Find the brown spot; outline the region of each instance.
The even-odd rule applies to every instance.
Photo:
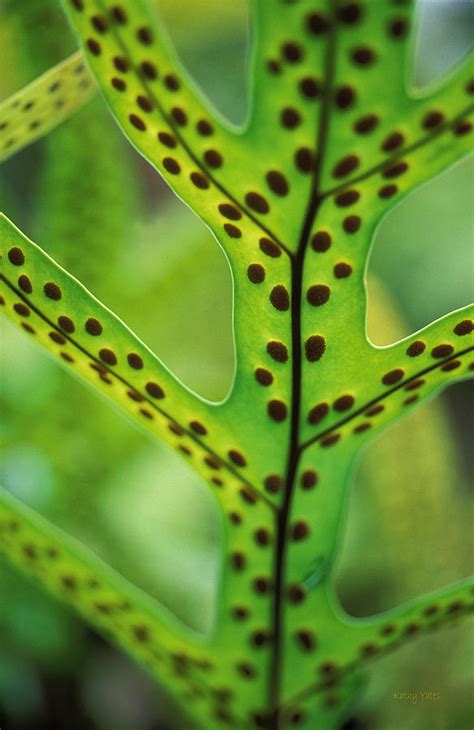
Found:
[[[304,77],[299,83],[299,88],[304,97],[311,100],[319,97],[321,92],[321,87],[320,83],[316,78],[310,77]]]
[[[29,317],[30,315],[30,310],[27,306],[22,303],[15,303],[13,306],[14,311],[19,315],[23,317]]]
[[[350,276],[352,272],[352,266],[344,262],[340,262],[334,266],[333,272],[335,277],[338,279],[346,278]]]
[[[141,72],[144,77],[150,80],[154,80],[158,77],[158,72],[156,66],[152,62],[148,61],[143,61],[140,65]]]
[[[141,131],[145,131],[146,129],[146,125],[144,121],[138,115],[134,114],[130,114],[129,116],[129,120],[133,127],[134,126],[137,130]]]
[[[472,333],[474,329],[474,322],[469,319],[465,319],[460,322],[454,327],[453,331],[456,335],[461,336],[467,335]]]
[[[329,411],[329,405],[325,402],[321,402],[313,407],[308,414],[308,422],[314,425],[318,423],[325,418]]]
[[[118,24],[123,25],[127,23],[127,16],[125,10],[121,7],[116,5],[111,8],[111,12],[113,16],[114,19]]]
[[[317,484],[319,480],[319,477],[316,471],[309,469],[303,472],[301,476],[300,481],[302,489],[307,490],[314,488]]]
[[[394,151],[404,144],[405,141],[404,136],[401,132],[395,131],[386,138],[382,144],[382,150],[388,152]]]
[[[239,494],[243,500],[245,502],[250,505],[255,505],[257,502],[257,498],[247,487],[243,487],[239,490]]]
[[[202,136],[211,136],[214,131],[212,124],[208,120],[202,119],[197,122],[196,127],[198,133]]]
[[[348,190],[341,193],[336,196],[335,201],[336,205],[340,207],[348,207],[352,205],[358,201],[361,195],[355,190]]]
[[[312,237],[311,241],[311,245],[314,251],[321,253],[326,252],[330,248],[331,244],[331,237],[329,233],[323,230],[316,232]]]
[[[62,298],[62,292],[59,286],[52,282],[46,282],[43,287],[44,294],[50,299],[57,301]]]
[[[234,449],[231,449],[228,453],[228,455],[230,459],[236,466],[240,467],[244,467],[247,465],[247,461],[242,453]]]
[[[129,353],[127,356],[127,360],[129,365],[134,369],[139,370],[143,368],[143,361],[141,357],[136,353]]]
[[[117,70],[122,73],[126,73],[129,69],[130,65],[128,60],[126,57],[122,56],[114,56],[113,61],[114,65]]]
[[[266,369],[262,368],[257,368],[255,371],[255,377],[258,383],[266,387],[272,384],[274,379],[272,373]]]
[[[337,17],[339,21],[347,25],[354,25],[361,19],[362,15],[362,9],[358,2],[350,2],[345,4],[337,10]]]
[[[345,177],[355,170],[359,166],[360,162],[357,156],[352,154],[342,159],[337,163],[333,169],[332,174],[336,179]]]
[[[254,534],[254,538],[257,544],[263,547],[268,546],[271,541],[271,536],[268,530],[264,528],[258,528]]]
[[[236,239],[241,238],[242,234],[242,232],[237,226],[227,223],[225,224],[224,225],[224,229],[229,236]]]
[[[246,679],[250,679],[256,676],[257,672],[255,668],[251,664],[247,662],[239,662],[236,666],[237,671]]]
[[[290,63],[297,63],[301,61],[304,56],[304,52],[301,46],[294,42],[287,42],[282,47],[282,53],[286,61]]]
[[[142,44],[147,45],[151,45],[153,42],[153,35],[151,29],[145,26],[138,28],[137,34],[137,38]]]
[[[265,630],[261,630],[259,631],[255,631],[251,636],[251,641],[252,645],[258,648],[265,646],[270,642],[271,638],[269,633]]]
[[[250,264],[247,270],[247,275],[250,281],[254,284],[259,284],[263,282],[265,278],[265,270],[262,265],[257,263],[252,263],[254,264]]]
[[[262,237],[259,242],[260,250],[266,255],[272,258],[277,258],[281,256],[281,250],[272,240],[265,237]]]
[[[165,146],[170,149],[176,148],[177,144],[176,138],[172,135],[166,132],[158,132],[158,140]]]
[[[150,636],[149,629],[145,626],[141,625],[133,627],[132,631],[135,639],[141,643],[145,643],[149,641]]]
[[[403,39],[406,35],[408,31],[408,24],[405,18],[394,18],[389,24],[387,29],[389,34],[392,38],[396,40]]]
[[[306,26],[308,31],[313,35],[319,36],[325,33],[329,30],[330,24],[329,20],[326,16],[318,12],[314,12],[309,14],[306,18]]]
[[[272,170],[267,173],[266,178],[268,184],[271,190],[277,195],[282,196],[286,196],[289,191],[289,186],[288,182],[285,177],[282,173],[278,171]]]
[[[249,207],[256,212],[262,214],[266,214],[270,211],[270,207],[266,199],[260,194],[253,191],[246,194],[245,199],[246,202]]]
[[[383,199],[387,199],[392,197],[398,192],[398,188],[397,185],[393,184],[389,184],[380,188],[378,192],[378,196]]]
[[[282,422],[287,418],[287,414],[288,410],[286,405],[283,401],[274,399],[268,403],[267,410],[269,415],[274,421],[278,422]]]
[[[230,204],[225,203],[218,206],[219,212],[225,217],[231,220],[241,220],[242,216],[241,212],[234,206]]]
[[[431,356],[434,358],[439,359],[447,357],[453,354],[454,349],[451,345],[447,344],[442,344],[435,347],[431,350]]]
[[[156,382],[151,381],[146,384],[145,389],[148,394],[152,397],[156,399],[162,399],[166,396],[163,390]]]
[[[276,285],[272,290],[270,294],[270,301],[274,308],[280,311],[287,311],[290,306],[290,300],[288,292],[285,286],[281,285]]]
[[[246,565],[246,560],[244,555],[240,552],[235,552],[231,554],[231,561],[233,566],[235,570],[239,572],[245,569]]]
[[[412,357],[416,357],[423,353],[426,348],[426,344],[420,340],[416,340],[408,346],[406,352],[408,356]]]
[[[376,59],[376,55],[374,51],[370,48],[366,46],[362,46],[352,50],[351,55],[352,59],[357,66],[366,67],[372,65]]]
[[[315,167],[315,157],[313,151],[309,148],[303,147],[298,149],[295,153],[294,157],[295,165],[302,173],[307,174],[313,171]]]
[[[442,124],[444,120],[444,116],[442,112],[438,111],[431,111],[425,115],[422,121],[422,127],[427,130],[434,130]]]
[[[196,433],[203,436],[207,435],[208,432],[205,426],[200,422],[196,420],[190,422],[190,428]]]
[[[267,352],[275,361],[283,363],[288,361],[288,350],[284,343],[277,341],[270,341],[267,345]]]
[[[253,582],[253,586],[255,591],[260,594],[269,594],[273,587],[272,582],[269,578],[263,577],[257,577]]]
[[[305,351],[306,359],[310,362],[315,362],[321,359],[325,351],[326,347],[326,343],[324,337],[317,335],[313,335],[308,338],[305,343]]]
[[[308,288],[306,295],[306,298],[309,304],[315,307],[321,306],[329,301],[330,295],[330,288],[326,285],[314,285]]]
[[[107,22],[103,16],[99,15],[95,15],[91,17],[91,22],[96,31],[102,34],[106,33],[108,28]]]
[[[266,477],[264,481],[264,485],[267,492],[272,493],[276,493],[280,491],[283,486],[283,482],[282,478],[278,475],[273,474]]]
[[[371,428],[371,424],[367,422],[364,422],[354,428],[354,433],[357,434],[363,433]]]
[[[217,169],[221,167],[223,163],[223,158],[221,154],[217,150],[213,149],[205,150],[204,156],[204,160],[207,165],[212,168]]]
[[[282,126],[288,129],[294,129],[300,125],[301,121],[301,117],[299,113],[295,108],[287,107],[282,110],[280,119]]]
[[[186,126],[188,121],[187,114],[182,108],[178,107],[173,107],[171,111],[172,116],[174,121],[180,126]]]
[[[113,366],[117,364],[117,358],[115,354],[111,349],[107,348],[102,348],[99,352],[99,357],[110,366]]]
[[[25,262],[25,257],[23,251],[18,247],[12,247],[8,252],[8,258],[11,264],[18,266],[22,266]]]
[[[302,520],[299,520],[292,525],[291,532],[291,539],[296,542],[306,539],[310,533],[310,529],[308,523]]]
[[[214,470],[219,470],[221,467],[221,462],[216,458],[212,456],[206,456],[204,459],[205,464],[210,468]]]
[[[301,604],[305,599],[306,593],[303,587],[299,585],[295,584],[290,586],[289,587],[287,593],[288,599],[290,603],[297,604]]]
[[[385,406],[381,404],[377,404],[369,408],[364,414],[368,417],[373,417],[379,414],[385,410]]]
[[[321,440],[321,446],[324,447],[329,447],[336,444],[340,439],[341,435],[338,433],[332,433]]]
[[[163,167],[164,165],[165,170],[171,174],[176,175],[181,172],[181,167],[179,163],[175,159],[170,157],[167,157],[162,160]]]
[[[191,172],[190,178],[192,183],[199,189],[208,189],[210,186],[209,180],[205,176],[199,172]]]
[[[341,87],[336,91],[335,98],[335,103],[338,108],[342,110],[345,110],[351,107],[355,102],[356,98],[356,94],[355,90],[351,87],[346,85]]]
[[[348,395],[343,395],[338,398],[334,401],[333,406],[334,410],[339,412],[343,412],[353,407],[355,400],[353,396],[346,394]]]
[[[167,89],[174,92],[180,89],[180,84],[179,80],[176,76],[172,74],[169,74],[164,77],[164,82]]]
[[[397,177],[404,173],[408,170],[408,163],[404,161],[401,161],[394,164],[387,168],[383,171],[382,176],[387,179],[391,179],[392,178]]]
[[[55,331],[53,331],[49,333],[49,335],[50,339],[54,342],[58,344],[63,345],[66,343],[66,340],[62,335]]]
[[[119,78],[115,77],[113,77],[111,81],[112,86],[117,90],[121,92],[125,91],[126,87],[126,85],[125,81]]]
[[[148,113],[149,113],[153,110],[153,106],[154,106],[153,102],[149,97],[142,95],[138,95],[136,100],[139,107],[144,111]]]
[[[360,118],[360,119],[355,122],[354,127],[354,131],[360,134],[368,134],[374,130],[378,126],[379,122],[379,118],[374,114],[370,114]]]
[[[23,274],[18,278],[18,285],[20,289],[24,292],[28,294],[32,294],[33,288],[31,282],[28,276],[27,276]]]
[[[273,59],[269,59],[267,63],[267,68],[272,75],[279,75],[281,72],[281,66],[279,62]]]
[[[250,615],[248,609],[244,607],[235,607],[232,611],[233,616],[238,620],[246,620],[249,616]]]
[[[466,120],[462,120],[455,123],[453,132],[457,136],[462,136],[468,133],[472,130],[472,123]]]
[[[87,40],[86,44],[89,50],[93,55],[98,56],[101,54],[101,47],[100,43],[96,40],[92,38],[91,38]]]
[[[385,374],[382,378],[382,383],[385,385],[390,385],[394,384],[398,382],[403,378],[405,374],[403,370],[399,368],[397,368]]]

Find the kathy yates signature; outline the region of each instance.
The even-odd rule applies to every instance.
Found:
[[[393,691],[393,699],[397,701],[401,701],[408,702],[415,705],[419,702],[431,701],[435,701],[440,699],[440,692],[431,690],[423,691]]]

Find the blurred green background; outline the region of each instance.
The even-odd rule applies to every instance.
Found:
[[[0,172],[0,207],[27,233],[133,327],[185,383],[210,399],[222,398],[230,386],[234,358],[231,325],[231,278],[226,260],[204,225],[172,195],[163,182],[123,139],[101,100],[96,99],[60,128],[4,165]],[[219,540],[217,513],[211,497],[196,475],[172,452],[154,442],[58,366],[7,321],[0,320],[2,482],[13,493],[79,539],[189,623],[205,632],[212,625]],[[449,389],[370,444],[356,466],[336,575],[337,592],[346,610],[361,617],[468,575],[473,545],[472,453],[466,405],[471,389],[465,383]],[[186,730],[178,712],[139,669],[58,604],[1,563],[0,568],[0,727],[4,730]],[[391,342],[473,299],[473,165],[466,160],[408,198],[380,225],[368,271],[368,334],[378,345]],[[472,727],[472,633],[463,625],[426,637],[373,665],[369,689],[353,713],[369,730],[465,730]],[[247,0],[154,0],[183,62],[222,112],[238,124],[245,120],[248,29]],[[76,48],[55,0],[0,0],[0,97],[4,99]],[[474,4],[460,0],[427,0],[419,4],[419,27],[412,69],[413,82],[422,87],[459,60],[469,47],[474,19]],[[394,700],[394,691],[439,691],[440,700],[415,704]]]

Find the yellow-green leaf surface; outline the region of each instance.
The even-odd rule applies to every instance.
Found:
[[[77,52],[12,96],[0,103],[0,161],[4,160],[43,136],[67,119],[87,101],[92,97],[96,90],[95,84],[89,73],[82,54]]]
[[[8,315],[74,373],[83,378],[143,426],[178,449],[208,482],[220,506],[223,531],[218,616],[208,647],[204,696],[189,711],[203,727],[336,729],[358,690],[361,672],[369,660],[424,631],[464,616],[472,605],[472,582],[465,582],[363,621],[349,619],[336,603],[332,591],[332,568],[336,555],[349,475],[356,453],[367,440],[447,384],[473,374],[472,307],[454,311],[400,342],[378,348],[367,339],[365,273],[371,244],[379,222],[401,198],[467,154],[470,148],[473,84],[469,62],[459,65],[447,79],[421,93],[410,90],[406,82],[413,23],[413,3],[255,0],[252,102],[245,128],[237,131],[220,118],[190,81],[162,33],[159,20],[143,0],[64,0],[63,4],[110,110],[130,141],[209,227],[229,260],[234,282],[234,330],[237,366],[232,388],[224,403],[208,403],[184,387],[122,322],[3,217],[1,223],[3,308]],[[185,674],[194,650],[191,643],[178,671]]]

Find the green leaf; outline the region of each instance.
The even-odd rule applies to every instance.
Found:
[[[95,555],[59,531],[0,488],[0,555],[6,555],[15,566],[42,584],[54,596],[72,607],[92,625],[129,653],[153,674],[158,675],[164,686],[184,703],[189,700],[189,695],[206,695],[206,675],[210,655],[202,637],[192,632],[181,624],[163,608],[107,566]],[[186,666],[186,672],[179,671]]]
[[[178,448],[210,484],[220,506],[223,537],[218,616],[209,644],[214,672],[208,672],[206,701],[196,713],[203,726],[282,729],[287,726],[335,728],[359,686],[358,673],[368,659],[415,635],[466,613],[471,582],[450,588],[434,597],[428,596],[362,623],[344,616],[332,594],[332,572],[344,510],[348,478],[356,453],[368,439],[448,383],[472,375],[472,307],[454,312],[390,347],[375,347],[366,337],[365,269],[374,234],[382,218],[402,197],[468,153],[472,113],[470,67],[464,63],[438,85],[419,95],[405,88],[412,5],[310,1],[295,3],[256,1],[257,29],[253,52],[253,102],[245,130],[236,130],[226,124],[196,91],[170,49],[157,20],[142,1],[64,0],[64,5],[82,43],[92,71],[114,115],[129,140],[208,225],[229,259],[234,281],[234,329],[237,363],[232,391],[223,403],[208,403],[184,387],[117,318],[4,218],[0,221],[5,309],[23,328],[149,430]],[[393,633],[383,634],[388,619],[397,622]]]
[[[23,89],[7,99],[0,104],[0,161],[5,160],[20,150],[38,140],[72,115],[91,98],[95,91],[95,85],[84,62],[82,53],[78,52],[48,71]]]

